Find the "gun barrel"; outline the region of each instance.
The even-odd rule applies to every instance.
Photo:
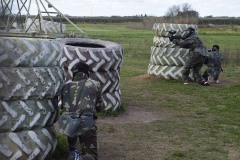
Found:
[[[176,31],[174,30],[169,30],[171,31],[167,31],[172,35],[176,34]]]

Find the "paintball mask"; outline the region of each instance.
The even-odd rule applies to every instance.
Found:
[[[184,29],[184,33],[183,37],[187,38],[192,35],[195,31],[195,29],[191,27],[188,27],[185,31]]]

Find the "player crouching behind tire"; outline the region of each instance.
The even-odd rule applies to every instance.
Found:
[[[85,64],[80,62],[74,66],[71,70],[73,74],[73,79],[67,81],[63,87],[61,96],[63,113],[59,118],[58,122],[60,127],[60,133],[66,135],[68,139],[69,149],[69,153],[68,160],[97,160],[98,158],[97,128],[94,121],[98,118],[95,116],[96,111],[100,111],[103,109],[103,105],[102,96],[100,88],[100,83],[89,78],[89,66]],[[79,138],[82,153],[78,152],[77,145],[77,139]]]

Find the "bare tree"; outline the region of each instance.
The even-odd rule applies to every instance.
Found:
[[[180,6],[178,5],[172,5],[174,6],[170,7],[166,13],[166,16],[176,16],[180,10]]]
[[[173,5],[173,6],[169,8],[165,15],[167,17],[171,19],[171,21],[173,21],[174,23],[175,18],[178,14],[180,11],[180,6],[178,5]]]
[[[176,23],[197,23],[198,21],[199,16],[198,12],[193,10],[191,4],[187,3],[183,3],[180,7],[180,5],[174,5],[170,7],[169,8],[166,13],[165,15],[165,19],[167,22]]]
[[[182,11],[185,12],[192,10],[191,4],[187,3],[183,3],[182,6]]]
[[[189,19],[189,13],[192,9],[191,4],[187,3],[183,3],[182,6],[182,12],[183,16],[186,20],[187,22]]]

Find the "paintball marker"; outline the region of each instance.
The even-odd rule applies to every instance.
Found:
[[[168,31],[170,35],[169,38],[169,39],[171,42],[175,39],[174,36],[175,38],[174,34],[176,34],[176,31],[175,30],[171,30],[169,31]]]
[[[171,43],[174,39],[185,39],[183,37],[179,35],[179,36],[174,35],[177,33],[175,30],[171,30],[167,32],[170,34],[169,39]]]

